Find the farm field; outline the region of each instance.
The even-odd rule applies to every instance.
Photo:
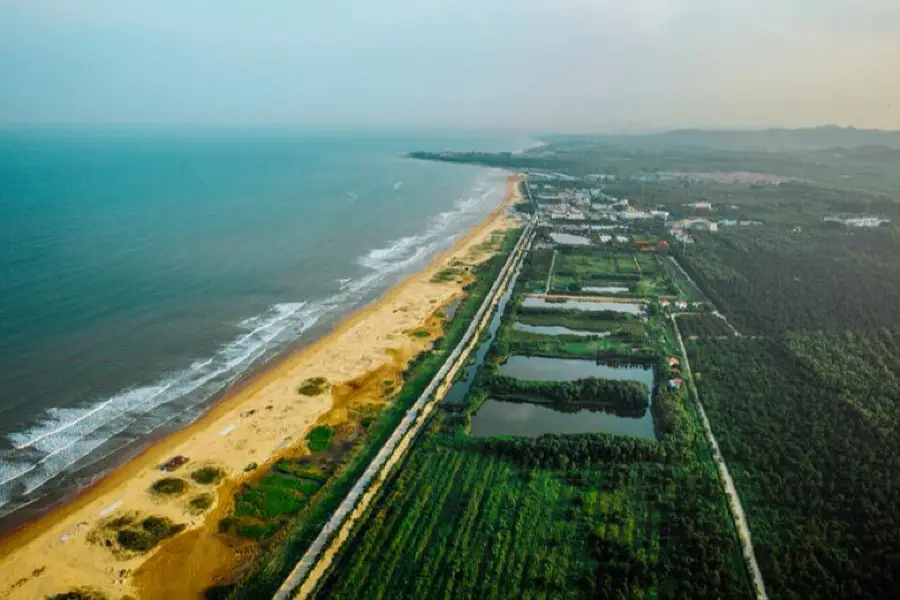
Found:
[[[750,594],[725,507],[711,464],[665,465],[652,450],[657,445],[623,439],[621,443],[601,441],[591,460],[563,450],[567,444],[590,448],[592,436],[544,437],[532,442],[476,441],[462,434],[449,435],[432,432],[413,453],[356,535],[316,598],[384,597],[389,590],[391,598],[747,598]],[[696,573],[693,556],[704,561],[704,571]]]
[[[318,598],[390,597],[395,598],[606,598],[614,599],[749,598],[752,593],[723,492],[704,437],[684,389],[669,391],[663,357],[674,352],[675,340],[663,312],[641,317],[628,314],[520,307],[521,296],[514,296],[467,395],[460,403],[445,404],[351,538],[317,594]],[[633,362],[638,339],[642,356],[660,375],[652,376],[652,421],[645,409],[609,417],[648,425],[651,433],[644,437],[629,434],[593,433],[531,437],[473,437],[472,420],[491,397],[520,396],[519,409],[528,410],[529,401],[557,410],[564,400],[582,411],[584,404],[619,397],[623,408],[645,398],[633,383],[592,377],[566,382],[520,380],[498,374],[514,355],[560,357],[609,355]],[[566,327],[612,335],[601,339],[537,334],[514,330],[515,322]],[[515,292],[525,292],[533,283],[524,267]],[[613,370],[590,361],[575,361],[602,373]],[[575,263],[583,273],[589,264],[580,258]],[[599,267],[607,269],[618,261],[614,258]]]

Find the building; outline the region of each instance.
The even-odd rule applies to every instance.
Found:
[[[646,212],[637,210],[627,210],[625,211],[621,211],[617,213],[619,217],[624,220],[633,220],[646,219],[650,218],[650,214]]]
[[[889,223],[891,219],[879,217],[845,216],[836,215],[832,216],[827,216],[823,218],[823,221],[828,222],[836,222],[847,226],[872,228],[877,227],[884,223]]]
[[[718,231],[718,224],[707,219],[700,218],[696,219],[684,219],[675,223],[673,226],[673,230],[677,229],[686,230],[694,229],[697,230],[706,230],[712,232]]]

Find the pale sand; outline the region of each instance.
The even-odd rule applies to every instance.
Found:
[[[136,598],[198,598],[203,588],[232,571],[256,552],[255,544],[216,534],[216,523],[226,512],[234,491],[247,476],[243,470],[250,462],[269,463],[286,454],[297,454],[307,431],[315,422],[341,423],[347,416],[348,381],[396,379],[411,357],[429,346],[431,341],[410,334],[422,325],[434,333],[440,325],[433,313],[462,294],[461,282],[431,282],[434,275],[451,264],[472,266],[486,259],[492,250],[484,244],[494,232],[507,229],[515,223],[506,213],[518,196],[516,178],[510,177],[504,202],[495,212],[419,273],[394,287],[380,301],[355,313],[329,334],[271,366],[217,403],[202,419],[152,446],[67,505],[48,514],[0,542],[0,598],[30,600],[84,586],[99,590],[113,600],[127,595]],[[188,530],[141,556],[116,557],[110,549],[87,540],[88,534],[109,519],[136,512],[142,515],[161,515],[188,526]],[[185,455],[191,460],[173,474],[185,478],[196,467],[211,463],[226,470],[228,478],[217,486],[202,486],[192,482],[188,493],[173,499],[158,499],[147,492],[152,482],[166,475],[156,468],[174,455]],[[195,493],[216,491],[217,504],[204,515],[194,516],[187,509],[187,502]],[[300,396],[297,387],[310,377],[324,377],[335,386],[331,392],[314,397]]]

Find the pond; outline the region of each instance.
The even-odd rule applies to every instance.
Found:
[[[608,337],[612,333],[608,331],[604,332],[597,332],[571,329],[563,326],[536,326],[517,322],[513,324],[513,329],[517,331],[546,335],[568,335],[585,336]]]
[[[602,294],[620,294],[629,293],[630,291],[629,287],[615,286],[585,286],[581,288],[583,292]]]
[[[562,358],[534,357],[514,355],[498,368],[501,375],[527,380],[544,381],[571,381],[591,377],[622,381],[637,381],[645,384],[648,389],[652,389],[654,375],[652,367],[639,365],[624,365],[598,364],[592,360]]]
[[[627,302],[595,302],[589,301],[567,300],[564,302],[548,302],[545,298],[527,297],[523,301],[521,306],[527,308],[553,308],[561,310],[574,309],[588,311],[610,311],[642,315],[644,311],[640,304]]]
[[[648,439],[655,439],[652,420],[649,409],[642,418],[630,418],[588,409],[577,409],[572,412],[567,412],[553,406],[488,399],[471,420],[471,431],[473,435],[483,437],[505,435],[532,437],[553,433],[559,434],[607,433],[631,436]]]
[[[587,237],[564,233],[554,233],[556,232],[550,234],[551,239],[557,244],[568,245],[590,245],[591,243]]]
[[[601,432],[655,439],[652,415],[649,409],[640,417],[615,415],[602,410],[582,407],[561,407],[556,405],[489,399],[471,419],[471,433],[476,436],[508,435],[534,437],[547,433],[570,434]],[[512,356],[500,368],[500,374],[522,379],[548,381],[568,381],[590,377],[626,381],[637,381],[645,384],[650,391],[653,387],[654,373],[652,367],[637,365],[623,365],[597,364],[591,360]]]

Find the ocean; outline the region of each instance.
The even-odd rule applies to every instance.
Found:
[[[198,419],[216,395],[267,360],[319,337],[353,310],[374,300],[402,278],[421,267],[496,207],[502,197],[506,174],[497,170],[415,161],[402,157],[407,150],[520,150],[535,144],[525,136],[331,132],[315,131],[56,128],[0,131],[0,527],[24,506],[46,504],[95,479],[100,472],[138,452],[152,438]]]

